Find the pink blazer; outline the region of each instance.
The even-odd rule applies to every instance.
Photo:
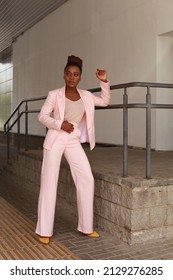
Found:
[[[48,128],[48,131],[44,141],[43,148],[50,150],[58,134],[61,129],[61,126],[64,120],[65,102],[65,85],[64,87],[50,91],[47,98],[44,103],[39,114],[38,118],[41,123]],[[79,125],[81,132],[81,137],[80,139],[81,143],[88,142],[90,143],[90,149],[92,150],[95,145],[95,135],[94,118],[95,106],[108,106],[110,99],[110,89],[109,82],[105,83],[101,82],[101,96],[97,96],[86,90],[77,89],[84,104],[85,113]]]

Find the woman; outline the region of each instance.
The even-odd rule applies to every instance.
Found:
[[[36,232],[39,236],[39,241],[45,244],[48,244],[53,233],[54,220],[56,200],[57,186],[61,159],[63,154],[69,163],[73,179],[76,187],[78,216],[78,230],[90,237],[99,237],[99,234],[93,230],[93,210],[94,188],[94,181],[89,162],[83,149],[80,143],[85,142],[89,142],[91,151],[95,145],[94,122],[94,106],[108,106],[110,98],[110,88],[107,79],[107,74],[105,70],[97,70],[96,75],[100,81],[102,91],[100,97],[95,96],[88,91],[78,89],[78,84],[81,80],[82,68],[82,60],[74,55],[68,57],[67,63],[64,70],[65,87],[50,91],[46,100],[39,114],[39,121],[49,129],[45,139],[44,144],[43,158],[41,176],[41,183],[38,206],[38,218]]]

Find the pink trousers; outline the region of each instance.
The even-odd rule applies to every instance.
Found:
[[[60,166],[61,160],[63,153],[70,166],[71,173],[76,187],[77,200],[78,218],[78,225],[77,229],[81,232],[86,233],[93,233],[93,210],[94,188],[94,180],[89,162],[85,153],[79,141],[80,133],[79,129],[76,127],[72,133],[68,133],[64,131],[60,131],[56,140],[51,149],[52,150],[48,150],[44,149],[43,154],[43,158],[41,174],[41,182],[39,198],[38,205],[38,217],[36,229],[36,233],[41,236],[49,237],[53,235],[54,219],[57,193],[57,189]]]

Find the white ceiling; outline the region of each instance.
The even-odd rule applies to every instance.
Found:
[[[20,34],[28,29],[42,19],[61,5],[69,0],[0,0],[0,52],[1,52],[12,44],[13,40],[20,35]]]

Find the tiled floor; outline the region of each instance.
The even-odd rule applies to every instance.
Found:
[[[0,196],[0,229],[1,227],[0,236],[0,260],[54,260],[77,260],[78,258],[60,242],[52,239],[48,247],[38,242],[37,237],[34,232],[34,223],[5,200]]]

